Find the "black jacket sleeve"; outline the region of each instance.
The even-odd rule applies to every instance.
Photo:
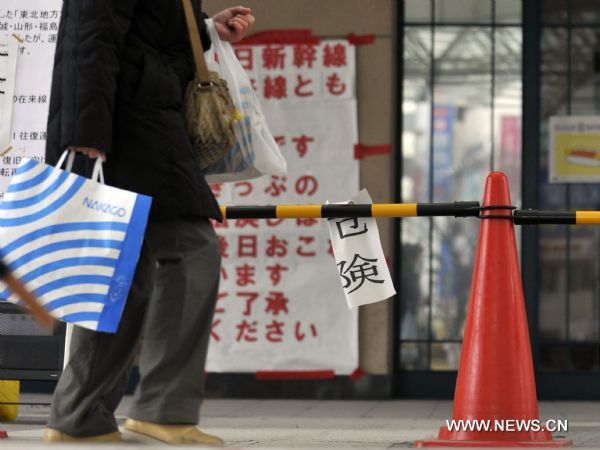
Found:
[[[206,51],[210,49],[211,45],[211,41],[205,21],[205,19],[208,19],[209,17],[206,13],[202,12],[201,14],[200,27],[200,34],[203,47],[204,51]]]
[[[192,3],[199,27],[200,35],[204,51],[206,51],[211,47],[211,42],[205,20],[209,18],[208,14],[202,11],[202,1],[195,1]]]
[[[120,52],[124,44],[125,38],[130,28],[133,16],[138,0],[64,0],[69,2],[66,35],[70,37],[72,47],[71,56],[74,97],[72,124],[72,139],[70,145],[96,148],[109,154],[112,150],[113,116],[119,69]]]

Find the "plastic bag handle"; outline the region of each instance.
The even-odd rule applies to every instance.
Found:
[[[222,40],[217,32],[216,27],[214,23],[214,19],[210,18],[205,20],[205,22],[209,36],[211,40],[211,47],[208,54],[210,61],[214,61],[214,52],[221,56],[226,53],[234,56],[235,58],[235,53],[230,43]]]
[[[231,43],[222,40],[217,31],[215,26],[214,19],[210,18],[205,20],[205,22],[209,36],[211,40],[211,46],[207,53],[207,59],[210,61],[214,61],[217,66],[222,66],[220,61],[225,60],[236,61],[237,65],[237,57]],[[215,53],[219,56],[218,61],[215,60]],[[229,89],[232,90],[232,85],[229,83]],[[219,78],[226,78],[222,74]],[[240,69],[245,72],[245,71],[240,65]]]

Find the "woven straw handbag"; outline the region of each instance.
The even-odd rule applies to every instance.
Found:
[[[184,101],[186,127],[192,142],[192,146],[195,159],[200,169],[204,169],[220,161],[234,146],[236,141],[233,126],[237,114],[225,80],[219,78],[219,74],[208,70],[200,36],[191,0],[182,0],[196,68],[195,78],[188,85]]]

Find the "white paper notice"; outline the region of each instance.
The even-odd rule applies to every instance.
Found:
[[[12,114],[13,108],[13,100],[15,89],[15,85],[18,51],[18,41],[14,37],[6,35],[0,35],[0,152],[4,152],[9,147],[11,139]]]
[[[327,231],[318,218],[301,219],[230,219],[214,225],[221,242],[222,264],[219,298],[213,323],[207,366],[208,372],[287,372],[352,374],[359,365],[358,340],[358,310],[346,308]],[[268,124],[288,164],[287,176],[266,176],[255,180],[212,184],[220,205],[323,204],[326,200],[343,201],[359,190],[359,162],[354,157],[354,145],[358,142],[357,109],[354,86],[355,72],[355,47],[344,40],[324,40],[317,43],[302,42],[286,44],[273,43],[235,46],[236,54],[253,82]]]
[[[23,158],[32,158],[40,162],[44,162],[52,71],[62,5],[62,0],[0,0],[0,35],[12,46],[16,45],[16,51],[9,50],[17,59],[10,62],[17,65],[10,69],[8,80],[14,81],[14,92],[7,91],[4,102],[0,102],[0,109],[13,112],[10,120],[4,115],[0,121],[2,128],[1,143],[5,143],[4,134],[8,131],[9,141],[7,145],[0,145],[0,198],[2,197]],[[10,75],[16,71],[16,75]]]
[[[342,218],[340,219],[330,219],[328,223],[334,255],[336,260],[339,275],[349,308],[373,303],[387,299],[396,294],[380,241],[377,224],[375,218]],[[363,190],[352,198],[352,203],[359,204],[368,204],[372,202],[367,190]]]

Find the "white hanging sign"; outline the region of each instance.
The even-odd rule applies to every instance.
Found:
[[[330,219],[328,223],[331,240],[340,278],[349,308],[373,303],[387,299],[396,294],[381,244],[376,219],[372,218],[342,218],[338,219]],[[352,198],[352,203],[361,204],[368,204],[372,202],[367,190],[363,190]]]

